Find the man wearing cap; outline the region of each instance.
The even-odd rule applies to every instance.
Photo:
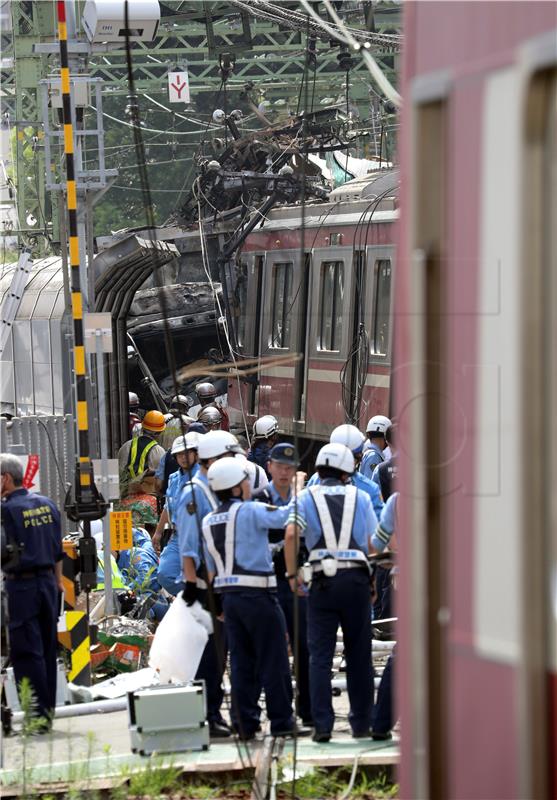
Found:
[[[298,711],[304,725],[312,725],[311,705],[309,687],[309,654],[307,644],[307,595],[302,590],[295,601],[287,579],[284,555],[284,527],[276,527],[268,531],[275,573],[277,578],[277,596],[285,617],[292,653],[297,652],[297,675]],[[298,456],[294,447],[288,443],[278,443],[270,450],[267,470],[271,477],[270,484],[253,494],[253,500],[279,507],[288,506],[292,498],[292,482],[295,477],[298,464]],[[298,618],[295,626],[295,602]],[[296,627],[298,632],[297,643],[295,636]]]
[[[197,450],[199,439],[202,434],[194,432],[189,432],[184,436],[180,435],[175,440],[171,448],[171,453],[176,459],[178,463],[178,470],[172,473],[169,478],[165,499],[165,505],[153,537],[153,544],[156,549],[160,548],[162,533],[166,525],[170,525],[172,529],[171,537],[161,554],[157,576],[160,583],[169,593],[176,595],[181,587],[181,560],[176,526],[178,502],[183,489],[190,480],[195,477],[199,469],[197,462]]]
[[[138,493],[144,478],[151,474],[156,470],[165,451],[158,443],[158,438],[165,429],[166,425],[163,414],[155,409],[147,412],[142,421],[142,430],[140,436],[132,438],[123,444],[118,453],[120,481],[120,493],[122,498],[130,494]]]

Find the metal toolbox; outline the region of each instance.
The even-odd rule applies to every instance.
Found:
[[[142,755],[149,755],[153,753],[178,752],[209,749],[209,731],[206,719],[205,687],[203,681],[195,681],[186,686],[174,685],[165,685],[138,690],[128,694],[129,726],[132,752],[136,752]]]

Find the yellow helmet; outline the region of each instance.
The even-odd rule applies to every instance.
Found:
[[[157,433],[164,431],[166,424],[164,416],[159,410],[151,410],[146,413],[142,421],[142,428],[147,431]]]

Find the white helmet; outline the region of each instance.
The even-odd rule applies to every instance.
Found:
[[[348,447],[340,443],[330,443],[321,448],[317,456],[315,464],[316,467],[328,467],[333,468],[345,473],[352,474],[355,468],[354,456]]]
[[[171,449],[171,453],[175,454],[186,451],[186,450],[197,449],[199,440],[201,435],[194,431],[185,434],[185,436],[181,435],[174,439]]]
[[[249,478],[247,470],[242,462],[234,458],[226,458],[217,461],[208,468],[207,476],[209,487],[214,491],[221,491],[232,488],[239,485],[243,481]]]
[[[379,435],[384,435],[387,428],[391,426],[391,420],[387,417],[383,415],[376,415],[369,420],[366,430],[367,434],[372,433]]]
[[[255,463],[249,461],[243,453],[239,453],[234,456],[243,466],[248,473],[249,478],[252,491],[255,489],[261,489],[266,487],[269,482],[264,469]]]
[[[277,419],[271,415],[265,415],[255,421],[253,428],[253,436],[259,438],[269,438],[278,431],[279,427]]]
[[[330,436],[330,442],[343,444],[351,450],[354,455],[359,455],[362,451],[365,440],[365,436],[363,434],[356,426],[349,424],[342,424],[334,429]]]
[[[239,443],[234,435],[226,431],[210,431],[206,434],[200,436],[198,443],[198,455],[200,460],[205,460],[219,457],[229,453],[237,453],[240,449]]]

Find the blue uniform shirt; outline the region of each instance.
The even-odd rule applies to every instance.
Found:
[[[387,499],[380,517],[378,525],[375,532],[372,537],[372,544],[376,551],[381,552],[388,546],[390,539],[396,528],[396,514],[399,492],[395,492]]]
[[[273,481],[270,481],[268,485],[265,487],[269,492],[271,496],[272,501],[272,505],[279,507],[286,506],[291,502],[292,494],[289,488],[288,496],[286,500],[284,500],[274,485]]]
[[[381,494],[380,487],[357,471],[351,476],[350,483],[354,485],[360,490],[366,493],[370,498],[376,517],[379,518],[383,508],[383,502]],[[321,483],[318,473],[314,473],[306,484],[310,486]]]
[[[383,453],[380,447],[373,442],[368,449],[364,453],[359,469],[360,473],[369,479],[371,479],[376,466],[384,461]]]
[[[236,533],[234,545],[234,559],[238,566],[249,573],[264,574],[273,574],[273,566],[268,538],[268,529],[285,527],[290,508],[286,505],[278,508],[262,503],[250,501],[243,501],[236,515]],[[226,513],[231,504],[242,501],[235,499],[230,503],[221,504],[216,512],[209,513],[202,522],[210,524],[217,524],[225,521]],[[216,573],[216,565],[207,548],[207,544],[204,537],[204,554],[208,572]]]
[[[182,491],[190,479],[196,476],[199,470],[198,464],[194,464],[191,470],[179,468],[178,470],[170,475],[167,489],[165,507],[168,513],[170,522],[175,524]]]
[[[167,450],[161,458],[157,467],[155,471],[155,478],[160,481],[164,481],[165,468],[165,464],[168,452]]]
[[[182,565],[179,550],[178,535],[174,533],[161,554],[157,572],[157,577],[160,584],[168,591],[173,594],[177,594],[181,587],[181,581]]]
[[[41,568],[52,567],[63,558],[61,535],[60,514],[55,504],[48,498],[39,494],[31,493],[26,489],[20,488],[8,495],[1,503],[2,520],[8,541],[12,540],[24,546],[17,566],[9,572],[23,572]]]
[[[178,537],[178,547],[181,559],[185,557],[190,557],[194,559],[196,570],[200,566],[202,558],[201,533],[201,526],[203,518],[212,511],[212,507],[203,490],[191,484],[187,484],[181,494],[177,513],[176,522]],[[208,487],[207,473],[199,472],[197,478]]]
[[[306,489],[298,497],[297,504],[291,503],[288,523],[294,523],[304,532],[306,545],[309,551],[315,548],[322,536],[322,529],[316,506],[310,492]],[[376,529],[377,519],[368,495],[358,489],[357,495],[354,519],[352,530],[352,537],[359,547],[366,553],[368,552],[368,539]],[[332,479],[327,479],[322,484],[325,494],[344,494],[345,486],[339,481]]]
[[[160,587],[157,578],[158,559],[153,547],[150,536],[143,528],[133,528],[133,548],[120,551],[117,560],[118,566],[127,585],[137,592],[141,588],[141,593],[159,593]]]

